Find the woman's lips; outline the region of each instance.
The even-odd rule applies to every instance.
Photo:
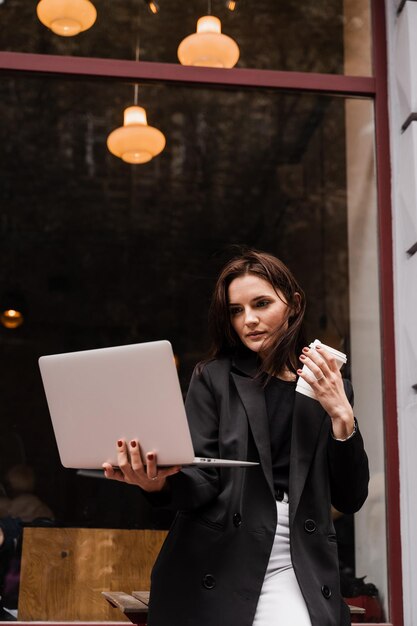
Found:
[[[262,338],[264,337],[266,333],[264,332],[253,332],[255,333],[251,333],[247,334],[247,338],[252,339],[257,339]]]

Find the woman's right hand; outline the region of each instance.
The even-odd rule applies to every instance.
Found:
[[[136,485],[148,492],[160,492],[166,485],[166,478],[177,473],[181,470],[181,466],[157,468],[157,460],[155,452],[148,452],[146,455],[146,468],[141,455],[139,443],[137,440],[133,440],[128,443],[124,440],[117,441],[117,448],[118,468],[114,467],[109,463],[103,463],[104,474],[106,478],[119,481],[130,484]]]

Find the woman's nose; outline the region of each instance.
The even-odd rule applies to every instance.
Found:
[[[259,322],[259,318],[257,314],[252,310],[247,310],[246,313],[245,320],[246,324],[250,325]]]

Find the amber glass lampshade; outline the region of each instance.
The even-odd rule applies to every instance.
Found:
[[[186,65],[225,68],[232,68],[238,61],[240,52],[237,43],[231,38],[221,33],[221,22],[219,18],[211,15],[207,15],[200,18],[197,22],[197,32],[185,38],[180,44],[177,52],[180,63]]]
[[[6,328],[11,329],[15,329],[23,324],[24,318],[22,312],[18,310],[14,309],[7,309],[0,312],[0,321],[2,325]]]
[[[125,109],[124,114],[124,125],[111,132],[107,139],[107,146],[110,152],[124,161],[133,164],[142,164],[147,162],[162,152],[166,144],[165,138],[162,132],[155,128],[147,125],[146,109],[138,106],[132,106]]]
[[[95,7],[89,0],[41,0],[37,6],[37,14],[40,21],[47,27],[52,30],[55,34],[66,37],[74,36],[90,28],[96,20],[97,14]]]
[[[15,329],[21,326],[24,321],[25,309],[26,309],[23,297],[18,293],[14,291],[8,291],[0,295],[0,324],[7,329]]]

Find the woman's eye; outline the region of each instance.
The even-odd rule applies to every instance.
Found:
[[[258,301],[257,304],[258,307],[264,307],[269,305],[271,303],[267,300],[260,300],[262,301]]]
[[[232,317],[238,315],[241,311],[242,310],[238,307],[234,307],[229,309],[230,314]]]

